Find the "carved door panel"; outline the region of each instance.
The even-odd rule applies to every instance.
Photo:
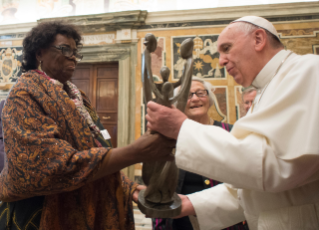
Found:
[[[95,100],[96,109],[103,125],[108,131],[111,137],[112,144],[115,148],[117,145],[117,123],[118,117],[117,113],[118,109],[118,63],[110,63],[106,65],[94,65],[95,78],[96,76],[95,84],[96,102]]]
[[[71,82],[73,83],[80,89],[85,92],[85,93],[89,98],[92,102],[93,96],[92,98],[93,82],[93,78],[90,76],[93,76],[93,65],[81,65],[77,66],[73,76],[72,75]]]
[[[118,97],[118,63],[93,64],[87,64],[79,65],[76,70],[71,80],[75,84],[88,95],[100,118],[101,122],[110,135],[112,144],[115,148],[117,145],[117,125]]]

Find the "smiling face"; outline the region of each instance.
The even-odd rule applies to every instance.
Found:
[[[74,56],[70,57],[65,57],[62,53],[62,51],[52,46],[62,46],[69,47],[73,50],[76,50],[76,44],[73,38],[69,38],[63,35],[58,34],[54,42],[49,48],[41,50],[37,56],[38,61],[42,61],[41,66],[42,70],[50,77],[64,83],[69,80],[72,76],[74,72],[77,63]]]
[[[225,66],[228,72],[234,79],[237,83],[242,85],[246,87],[250,85],[258,73],[255,69],[254,62],[256,61],[255,42],[253,35],[253,33],[246,33],[237,29],[238,23],[234,23],[226,27],[224,31],[220,35],[218,39],[218,50],[220,54],[219,62],[221,66]]]
[[[207,95],[203,97],[199,97],[198,98],[196,94],[193,94],[191,98],[187,100],[187,104],[185,109],[185,113],[190,119],[198,121],[207,116],[207,113],[210,106],[209,105],[209,99],[208,95]],[[206,90],[204,86],[201,82],[197,81],[192,81],[192,84],[190,89],[190,93],[194,93],[200,90]]]

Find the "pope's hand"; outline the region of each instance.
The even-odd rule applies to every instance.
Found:
[[[182,203],[182,207],[180,215],[177,216],[172,219],[174,219],[181,218],[185,216],[196,215],[195,210],[192,204],[187,196],[185,195],[178,194],[181,199]]]
[[[148,121],[147,127],[153,131],[156,131],[168,137],[173,139],[177,139],[178,134],[183,122],[187,119],[187,116],[179,110],[174,107],[171,108],[157,104],[157,103],[150,101],[147,105],[147,113],[146,118]]]

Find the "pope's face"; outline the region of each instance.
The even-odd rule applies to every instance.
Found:
[[[243,32],[236,28],[237,23],[233,23],[226,27],[224,31],[220,35],[218,39],[218,50],[220,54],[219,62],[221,66],[225,66],[227,71],[234,79],[237,83],[246,87],[250,85],[256,75],[252,70],[253,62],[255,57],[254,44],[254,40],[251,35]]]
[[[201,119],[203,117],[207,116],[207,113],[210,106],[209,105],[209,99],[208,95],[202,97],[198,97],[196,94],[192,94],[193,93],[206,90],[204,86],[201,82],[196,81],[192,81],[191,87],[190,90],[191,98],[188,99],[187,104],[185,109],[185,113],[190,119],[197,120]]]

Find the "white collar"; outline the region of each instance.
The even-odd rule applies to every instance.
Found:
[[[281,50],[268,62],[258,74],[254,80],[253,79],[252,86],[253,86],[257,89],[263,89],[272,78],[282,61],[289,53],[291,51]]]

